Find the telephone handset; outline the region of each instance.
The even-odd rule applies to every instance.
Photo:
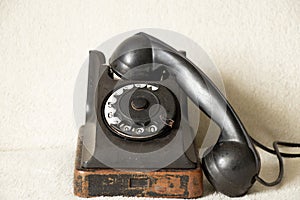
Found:
[[[220,127],[221,133],[216,144],[211,148],[206,151],[201,159],[202,167],[207,178],[217,191],[221,192],[229,196],[240,196],[246,194],[256,180],[266,185],[268,184],[258,177],[261,165],[259,156],[253,144],[260,144],[251,138],[248,134],[242,123],[232,107],[223,95],[209,78],[198,68],[180,52],[156,38],[150,35],[141,32],[130,37],[121,43],[116,49],[109,60],[109,64],[113,72],[123,79],[136,81],[141,80],[152,81],[163,80],[165,76],[174,76],[176,81],[181,88],[192,101],[197,106]],[[282,162],[281,155],[275,143],[274,144],[275,151],[268,149],[270,151],[277,154],[280,162],[280,174],[277,180],[269,185],[273,185],[281,181],[282,175]],[[291,143],[277,143],[280,145],[288,145]]]

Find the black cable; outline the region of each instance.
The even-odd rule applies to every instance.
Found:
[[[280,183],[282,179],[284,173],[283,160],[280,152],[279,151],[278,147],[278,143],[276,140],[274,143],[273,141],[273,146],[277,157],[279,162],[279,172],[278,176],[276,180],[272,182],[267,182],[258,176],[256,176],[256,180],[262,184],[266,186],[274,186]]]
[[[275,155],[277,154],[275,150],[271,149],[268,147],[260,143],[252,137],[250,135],[250,137],[254,144],[261,148],[262,149],[270,153]],[[288,147],[300,147],[300,143],[292,143],[280,141],[276,141],[277,145]],[[282,157],[289,158],[298,158],[300,157],[300,153],[286,153],[280,152],[280,154]]]
[[[261,148],[261,149],[266,151],[277,156],[279,163],[279,172],[278,176],[276,180],[272,182],[267,182],[258,176],[258,175],[255,177],[257,181],[266,186],[274,186],[280,183],[283,177],[284,171],[283,161],[283,157],[290,158],[299,158],[300,156],[299,152],[295,154],[291,153],[283,153],[279,151],[278,145],[284,146],[287,147],[300,147],[300,143],[293,143],[278,141],[273,142],[273,146],[274,150],[271,149],[264,145],[260,143],[250,136],[250,137],[254,144]]]

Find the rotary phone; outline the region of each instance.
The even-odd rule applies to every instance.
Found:
[[[112,54],[107,65],[104,55],[99,51],[91,51],[89,61],[88,90],[87,101],[86,124],[80,128],[77,153],[74,183],[74,190],[76,195],[86,197],[110,195],[191,198],[202,196],[202,169],[207,178],[216,190],[224,194],[232,197],[245,195],[256,181],[268,186],[276,185],[281,181],[283,173],[283,164],[282,157],[299,157],[299,154],[281,153],[277,145],[300,147],[299,143],[273,142],[274,151],[264,146],[249,136],[245,128],[234,110],[226,99],[210,79],[186,57],[185,52],[177,50],[167,44],[152,36],[141,32],[130,37],[121,43]],[[192,102],[194,111],[199,108],[220,127],[221,133],[215,145],[205,151],[200,160],[194,142],[194,132],[189,122],[189,114],[188,101]],[[271,183],[266,182],[258,176],[261,168],[260,158],[254,146],[258,146],[269,152],[277,155],[280,166],[280,172],[277,180]]]

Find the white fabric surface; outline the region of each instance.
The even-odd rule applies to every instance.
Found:
[[[144,1],[137,0],[115,1],[82,1],[78,0],[68,1],[16,1],[0,0],[0,111],[0,137],[0,199],[76,199],[72,193],[72,183],[77,131],[73,118],[72,106],[74,86],[77,74],[90,49],[94,48],[113,35],[130,30],[145,27],[155,27],[173,30],[188,36],[201,45],[209,55],[223,75],[228,98],[244,123],[250,134],[265,144],[270,145],[272,140],[300,141],[300,92],[300,69],[300,0],[271,0],[219,1],[211,0],[173,1],[169,0],[159,1],[150,0]],[[300,159],[285,159],[285,175],[281,185],[269,189],[256,183],[249,193],[240,199],[300,199]],[[262,175],[271,181],[277,174],[277,161],[274,156],[263,154]],[[205,192],[202,199],[228,199],[224,195],[214,192],[211,186],[204,180]]]

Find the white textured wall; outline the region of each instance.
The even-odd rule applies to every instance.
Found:
[[[169,29],[184,34],[200,44],[222,73],[228,96],[230,101],[251,134],[269,146],[274,139],[288,140],[300,142],[300,50],[300,0],[275,0],[217,1],[213,0],[197,1],[173,1],[169,0],[159,1],[150,0],[102,1],[34,1],[0,0],[0,130],[0,199],[7,199],[11,197],[20,198],[46,199],[55,194],[65,196],[57,199],[72,198],[72,171],[77,131],[74,124],[72,109],[74,84],[78,72],[84,60],[88,55],[88,50],[93,49],[107,39],[116,34],[137,28],[150,27]],[[286,181],[283,190],[267,190],[271,193],[261,192],[260,186],[252,190],[263,196],[252,196],[252,198],[268,198],[270,194],[294,197],[300,192],[279,192],[292,187],[299,172],[295,169],[292,174],[286,176],[292,180]],[[37,179],[25,181],[19,178],[29,176]],[[288,167],[293,168],[291,161]],[[275,168],[277,160],[273,160]]]

